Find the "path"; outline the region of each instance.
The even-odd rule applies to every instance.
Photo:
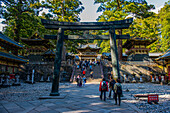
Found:
[[[78,113],[82,112],[99,113],[113,113],[111,112],[118,113],[132,113],[139,112],[141,111],[134,106],[132,106],[127,103],[122,103],[121,106],[115,105],[113,100],[108,100],[105,102],[100,100],[99,97],[100,93],[98,90],[99,82],[92,82],[86,84],[86,87],[82,87],[80,88],[75,85],[77,84],[70,84],[65,86],[61,93],[67,93],[67,96],[63,99],[53,99],[37,100],[31,101],[17,102],[0,101],[0,109],[1,113],[47,113]]]

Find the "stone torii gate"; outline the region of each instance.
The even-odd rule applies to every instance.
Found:
[[[53,77],[52,90],[50,94],[50,96],[59,96],[59,80],[61,61],[62,55],[62,51],[63,43],[64,39],[74,40],[75,39],[81,39],[86,40],[91,39],[89,40],[102,39],[110,39],[111,55],[112,63],[112,67],[114,78],[120,78],[119,67],[118,54],[117,50],[116,39],[126,39],[131,37],[128,35],[116,35],[115,32],[116,29],[125,29],[129,28],[130,24],[133,22],[133,18],[129,18],[131,19],[119,20],[121,21],[103,22],[63,22],[53,21],[49,20],[41,19],[42,24],[44,25],[46,29],[54,29],[58,30],[58,34],[57,36],[53,35],[46,35],[45,38],[48,39],[57,39],[57,43],[56,50],[54,65],[54,72]],[[109,35],[85,35],[81,36],[77,35],[64,35],[64,30],[109,30]]]

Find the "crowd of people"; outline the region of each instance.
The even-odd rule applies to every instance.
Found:
[[[86,80],[87,74],[86,75],[87,71],[88,69],[89,71],[90,72],[88,76],[90,76],[91,79],[95,79],[93,77],[93,66],[99,65],[101,63],[98,61],[93,61],[87,60],[89,61],[85,60],[83,61],[77,62],[75,63],[76,65],[77,70],[80,70],[81,72],[81,74],[79,74],[76,76],[75,74],[74,79],[77,83],[77,86],[82,87],[82,86],[85,87],[85,85],[87,78]]]

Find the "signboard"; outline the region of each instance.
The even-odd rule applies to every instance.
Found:
[[[151,94],[153,95],[148,95],[148,103],[155,102],[157,103],[159,101],[158,94]]]

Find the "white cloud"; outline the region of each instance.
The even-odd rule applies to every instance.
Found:
[[[162,6],[156,7],[156,5],[154,10],[150,10],[153,12],[157,13],[158,15],[158,11],[162,8],[164,7],[164,5],[160,5]]]

